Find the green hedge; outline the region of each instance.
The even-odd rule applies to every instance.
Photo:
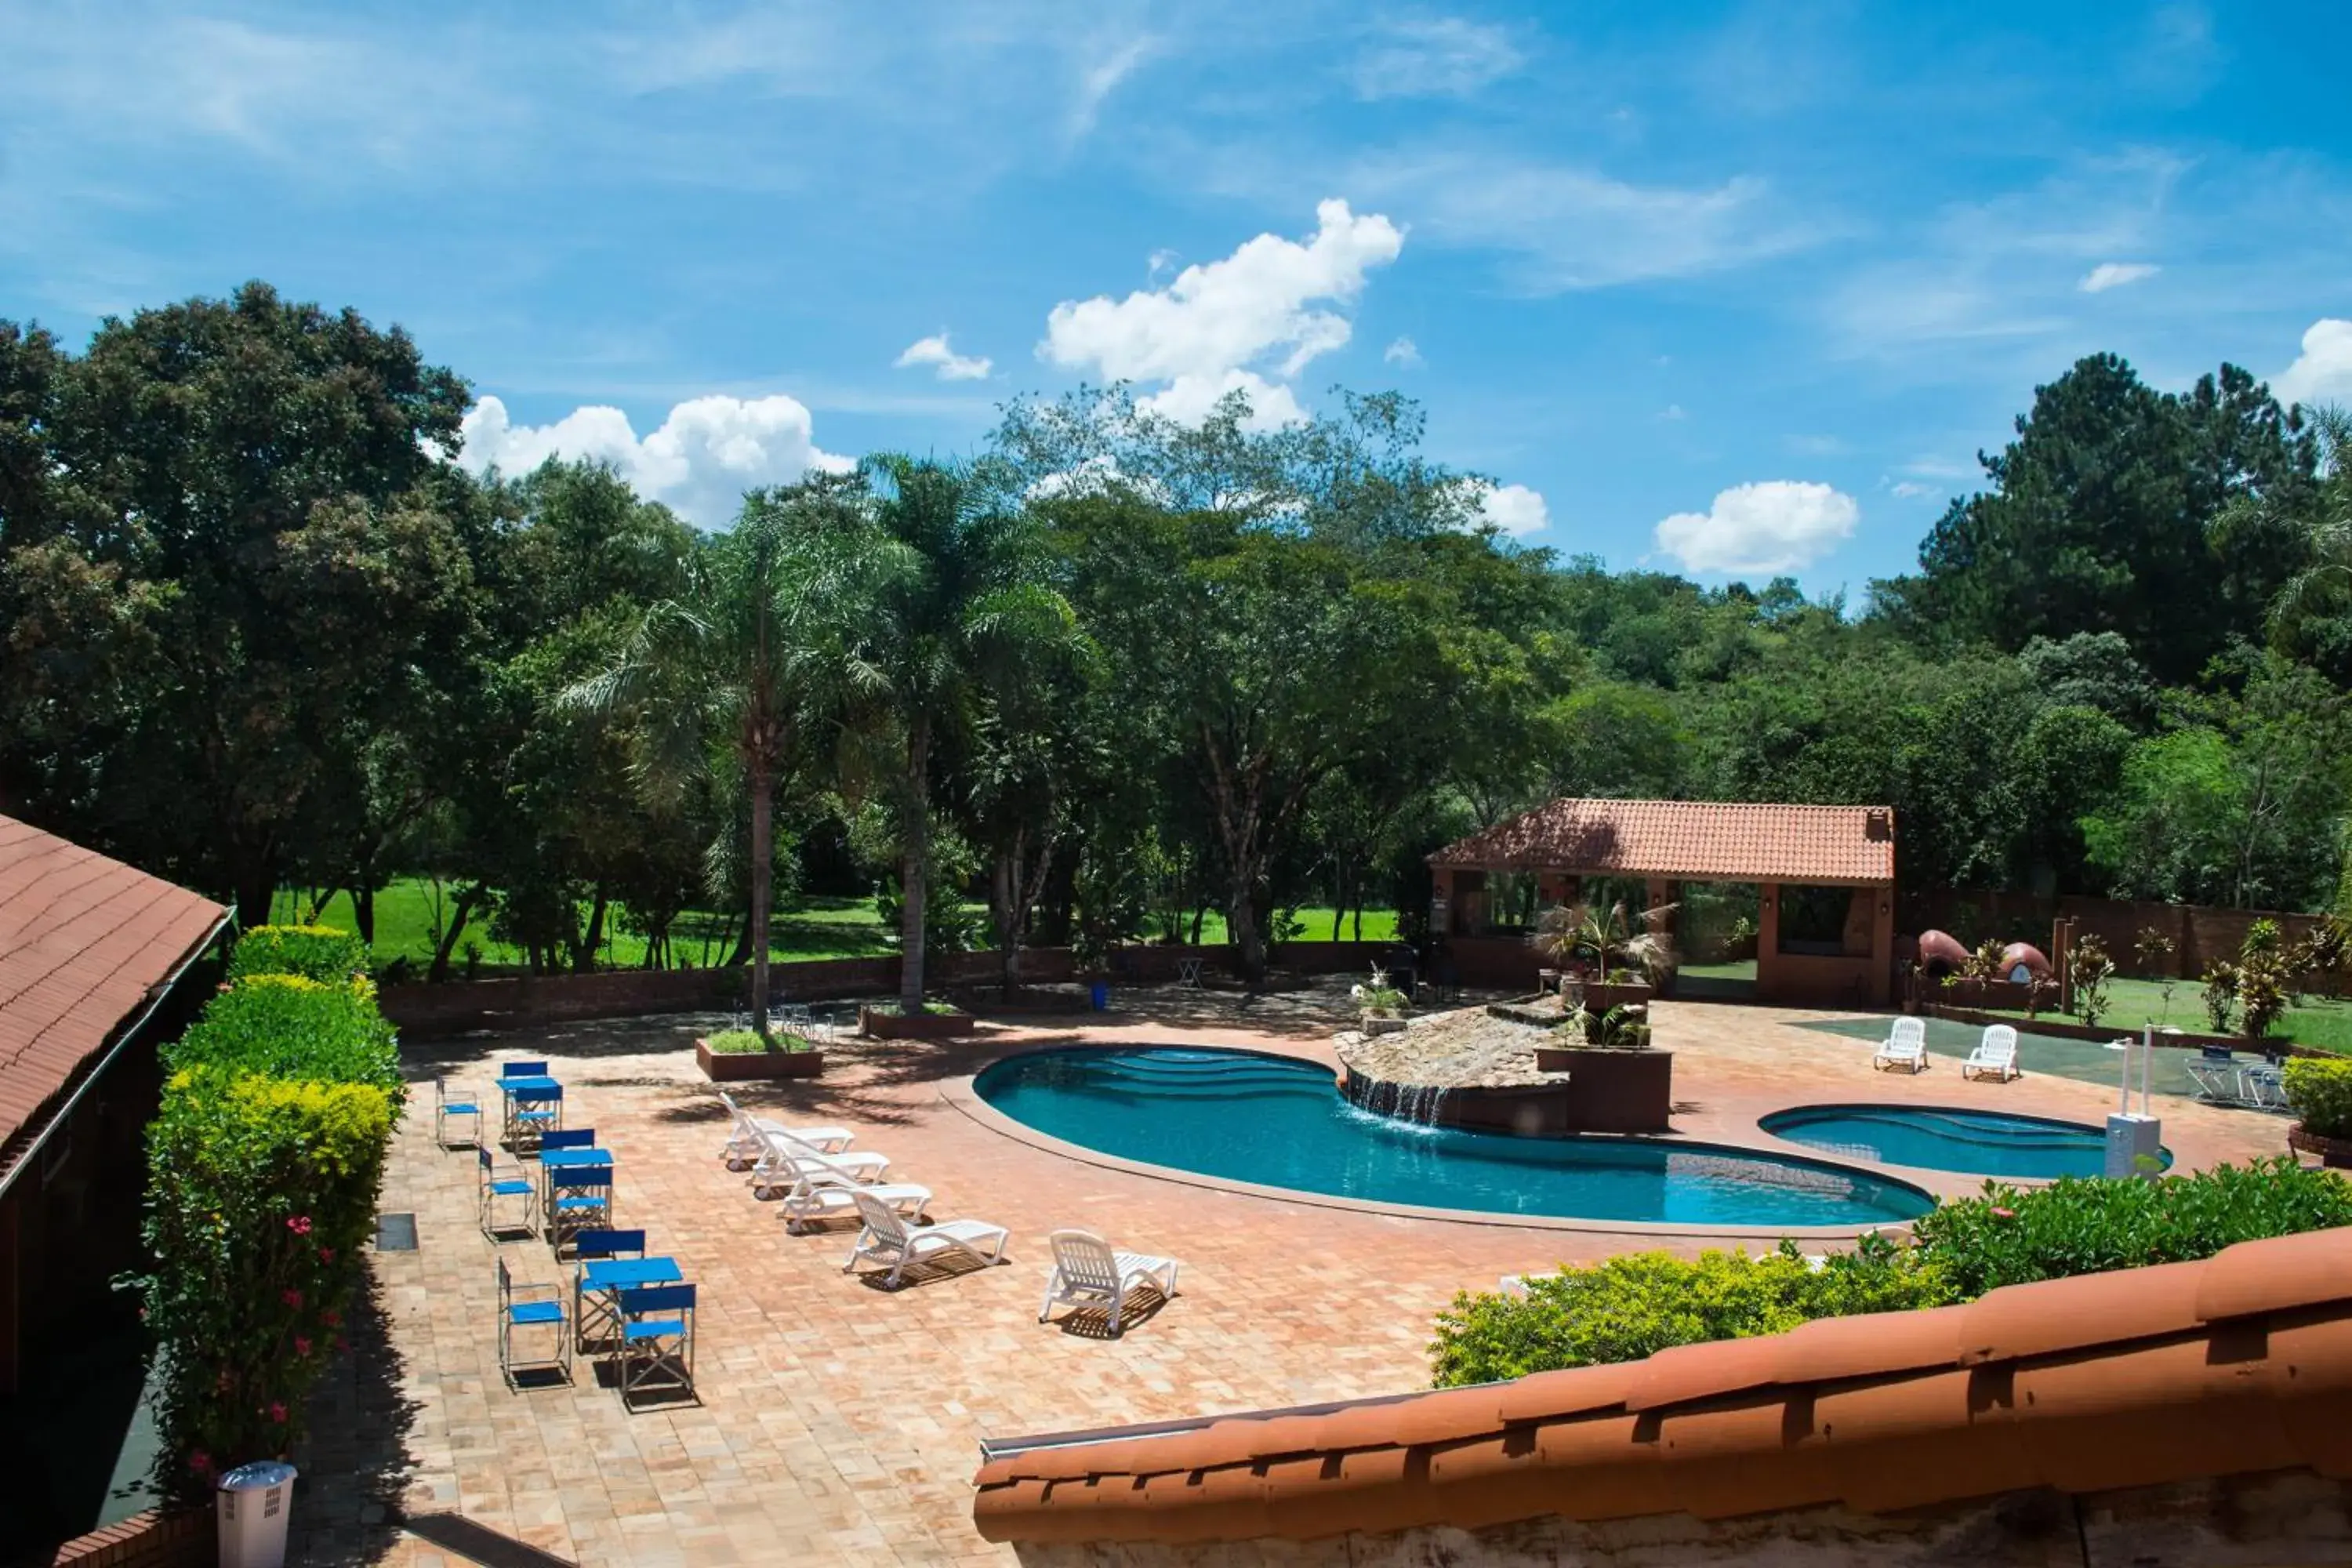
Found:
[[[2286,1096],[2307,1131],[2326,1138],[2352,1138],[2352,1059],[2297,1058],[2284,1064],[2283,1077]]]
[[[1832,1254],[1816,1271],[1790,1241],[1761,1256],[1709,1250],[1692,1262],[1661,1252],[1633,1254],[1528,1280],[1526,1297],[1464,1292],[1438,1319],[1438,1337],[1432,1346],[1436,1386],[1445,1387],[1511,1378],[1529,1373],[1640,1359],[1675,1345],[1780,1332],[1813,1319],[1943,1304],[1949,1288],[1916,1250],[1868,1237],[1853,1252]]]
[[[342,1341],[343,1315],[364,1277],[362,1249],[372,1234],[385,1157],[404,1096],[391,1027],[375,1007],[373,984],[353,975],[341,954],[366,952],[333,932],[301,932],[302,941],[275,951],[333,954],[324,978],[244,970],[164,1057],[170,1070],[158,1119],[148,1129],[147,1275],[138,1281],[157,1352],[158,1478],[170,1492],[198,1495],[226,1468],[286,1453],[299,1436],[309,1392]]]
[[[2068,1178],[2032,1191],[1988,1183],[1983,1197],[1944,1204],[1914,1225],[1919,1247],[1934,1258],[1962,1300],[2007,1285],[2150,1265],[2202,1259],[2235,1243],[2352,1224],[2352,1185],[2332,1172],[2303,1170],[2292,1157],[2158,1179]]]
[[[1915,1244],[1904,1247],[1866,1236],[1852,1253],[1830,1253],[1820,1271],[1810,1270],[1790,1241],[1761,1258],[1710,1251],[1693,1263],[1659,1252],[1626,1256],[1529,1280],[1526,1297],[1463,1292],[1439,1318],[1432,1350],[1435,1384],[1452,1386],[1565,1368],[1639,1359],[1673,1345],[1778,1332],[1816,1318],[1962,1302],[2004,1285],[2205,1258],[2238,1242],[2352,1224],[2352,1183],[2284,1158],[2158,1180],[2068,1179],[2028,1192],[1988,1182],[1984,1196],[1945,1204],[1915,1224]]]
[[[366,972],[370,957],[366,945],[357,935],[329,927],[310,925],[261,925],[243,932],[231,953],[228,973],[233,980],[254,974],[289,974],[326,981],[341,981]]]
[[[171,1070],[205,1067],[331,1082],[366,1083],[396,1091],[401,1084],[393,1028],[376,1008],[373,984],[362,978],[327,982],[287,974],[254,974],[242,978],[212,1000],[196,1024],[163,1054]]]

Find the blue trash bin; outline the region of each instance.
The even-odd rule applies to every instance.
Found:
[[[1109,984],[1106,982],[1097,981],[1091,984],[1089,989],[1091,1004],[1093,1010],[1099,1012],[1108,1010],[1109,996]]]

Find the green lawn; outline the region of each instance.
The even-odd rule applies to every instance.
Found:
[[[2203,1007],[2203,984],[2187,979],[2176,984],[2168,1008],[2159,982],[2118,978],[2108,983],[2109,1006],[2099,1019],[2100,1027],[2114,1027],[2119,1034],[2138,1031],[2148,1022],[2201,1033],[2210,1029]],[[2284,1038],[2330,1050],[2352,1053],[2352,1004],[2341,999],[2305,996],[2300,1005],[2290,1008],[2274,1033]],[[2024,1013],[2012,1010],[2009,1015],[2023,1020]]]
[[[897,951],[879,922],[871,898],[814,898],[776,912],[770,948],[776,962],[880,955]],[[404,956],[420,967],[431,962],[435,889],[427,879],[400,879],[376,895],[375,957],[380,964]],[[672,954],[698,966],[722,962],[732,943],[733,923],[706,911],[690,911],[680,918],[672,934]],[[452,962],[462,970],[466,944],[478,943],[482,971],[520,969],[524,960],[520,950],[492,939],[486,923],[469,922]],[[635,968],[644,960],[645,941],[609,924],[599,961],[608,967]],[[1392,941],[1395,937],[1394,911],[1366,910],[1363,921],[1364,941]],[[1306,927],[1301,940],[1329,941],[1334,912],[1324,909],[1297,911]],[[350,898],[339,893],[320,916],[324,924],[355,930]],[[301,913],[304,895],[289,889],[279,893],[272,919],[290,922]],[[1214,944],[1226,941],[1226,922],[1213,912],[1202,921],[1202,941]],[[1351,920],[1342,940],[1354,938]]]

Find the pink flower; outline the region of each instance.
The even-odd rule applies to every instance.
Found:
[[[299,1215],[289,1218],[287,1222],[288,1228],[297,1235],[306,1236],[312,1231],[312,1221],[308,1215]]]
[[[321,1264],[331,1264],[334,1257],[333,1248],[321,1247],[319,1250],[319,1257]]]
[[[1994,1217],[2001,1219],[2012,1219],[2016,1217],[2016,1214],[2013,1209],[2004,1206],[1996,1206],[1990,1212]]]
[[[293,1343],[298,1357],[308,1357],[311,1352],[312,1342],[306,1337],[298,1335],[294,1339]]]
[[[332,1327],[340,1324],[341,1319],[339,1311],[330,1309],[321,1313],[322,1320],[328,1326]]]
[[[212,1461],[207,1452],[198,1449],[190,1454],[188,1461],[191,1470],[199,1474],[208,1473],[212,1468]]]
[[[269,1418],[273,1423],[282,1425],[287,1421],[287,1408],[283,1403],[273,1402],[268,1410]]]
[[[282,1300],[288,1307],[299,1310],[303,1305],[303,1294],[299,1289],[289,1289],[282,1292]]]

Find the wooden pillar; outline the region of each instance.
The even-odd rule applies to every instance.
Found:
[[[1756,994],[1759,1000],[1777,1000],[1778,940],[1779,912],[1778,909],[1779,883],[1763,883],[1759,887],[1759,905]]]
[[[20,1388],[21,1292],[20,1231],[19,1213],[22,1194],[12,1193],[0,1198],[0,1399],[15,1395]]]
[[[1874,1006],[1887,1007],[1893,1000],[1893,963],[1895,930],[1894,890],[1891,885],[1872,889],[1874,900],[1871,946],[1871,995]]]

